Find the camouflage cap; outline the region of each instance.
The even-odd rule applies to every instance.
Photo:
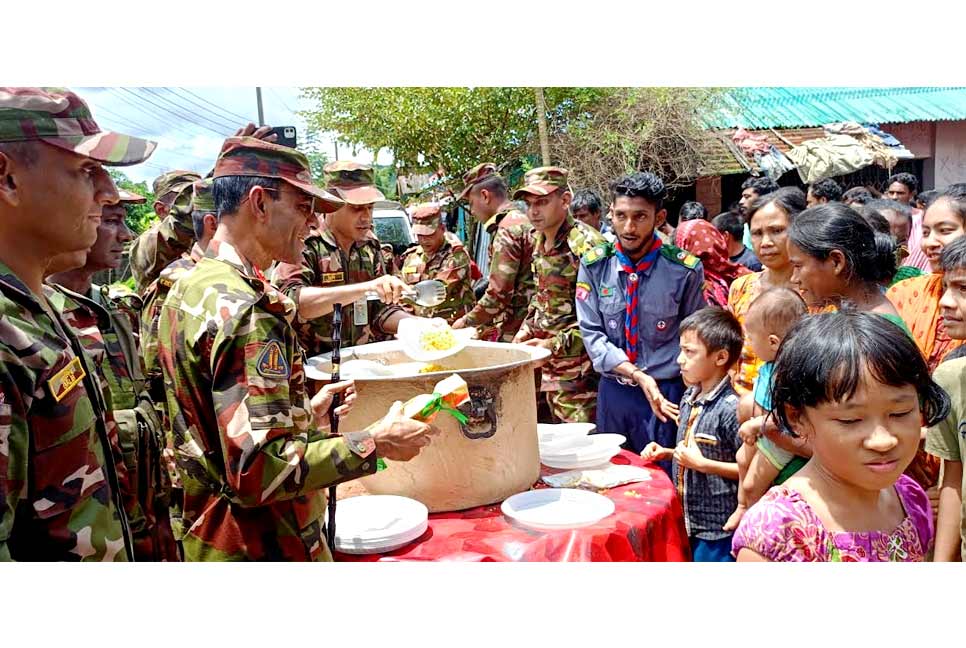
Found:
[[[98,161],[106,165],[121,166],[137,164],[147,159],[158,145],[154,142],[110,131],[102,131],[95,121],[87,104],[77,94],[61,88],[13,87],[0,87],[0,142],[16,142],[41,141],[54,146]]]
[[[514,192],[513,199],[517,200],[528,194],[539,196],[546,196],[560,189],[569,190],[568,181],[568,170],[561,167],[548,166],[532,169],[526,173],[524,179],[524,186]]]
[[[351,161],[338,161],[327,164],[323,169],[326,188],[342,198],[346,203],[356,205],[368,205],[386,198],[375,185],[374,172],[371,166]]]
[[[271,143],[252,137],[231,137],[226,139],[215,165],[213,178],[236,176],[249,176],[279,179],[315,198],[315,212],[332,212],[343,206],[344,200],[313,184],[308,161],[304,154],[295,149]]]
[[[442,217],[441,206],[437,203],[424,203],[412,208],[411,215],[413,226],[413,231],[415,235],[429,236],[434,234],[439,228],[442,222]]]
[[[205,179],[194,182],[192,186],[192,194],[191,207],[192,211],[199,211],[207,213],[216,213],[215,203],[213,198],[212,183],[212,179]]]
[[[172,193],[178,195],[191,186],[196,181],[201,179],[201,175],[193,171],[179,170],[174,170],[163,174],[153,180],[153,191],[157,199],[163,202],[165,197]]]
[[[146,198],[138,194],[123,189],[118,187],[119,198],[119,203],[126,204],[142,204],[146,202]]]
[[[463,175],[464,187],[457,200],[465,200],[474,186],[483,180],[493,177],[500,177],[497,171],[497,166],[493,163],[485,162],[474,167]]]

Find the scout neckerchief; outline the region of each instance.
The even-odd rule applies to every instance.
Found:
[[[635,264],[629,259],[623,251],[620,243],[616,243],[616,255],[624,272],[628,274],[626,289],[625,339],[627,357],[631,363],[636,363],[638,351],[638,299],[638,286],[641,273],[649,269],[656,259],[662,246],[660,238],[655,234],[647,251],[641,259]]]

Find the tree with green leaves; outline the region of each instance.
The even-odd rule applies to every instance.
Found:
[[[303,96],[315,101],[316,107],[301,113],[313,131],[337,133],[337,141],[351,147],[368,149],[377,155],[384,147],[392,152],[399,173],[436,172],[442,168],[454,190],[460,185],[462,173],[482,161],[493,161],[502,167],[515,167],[522,157],[539,152],[535,97],[533,88],[515,87],[383,87],[379,88],[302,88]],[[590,108],[611,91],[605,88],[543,88],[549,134],[564,132],[573,121],[584,118]]]
[[[127,214],[125,222],[136,238],[158,218],[152,207],[156,197],[146,182],[135,183],[122,172],[114,168],[108,168],[108,172],[118,187],[142,196],[146,198],[146,202],[142,204],[125,204]]]

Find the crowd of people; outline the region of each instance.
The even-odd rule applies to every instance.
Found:
[[[566,168],[532,168],[513,192],[492,161],[464,171],[458,200],[489,235],[489,274],[478,298],[473,283],[480,277],[463,241],[446,229],[445,207],[434,201],[409,207],[417,244],[396,258],[373,234],[373,207],[383,199],[370,166],[344,160],[325,166],[323,187],[314,183],[304,154],[275,143],[270,128],[247,125],[225,141],[211,172],[168,172],[154,181],[158,222],[135,239],[124,223],[125,206],[146,199],[117,189],[104,167],[142,163],[155,149],[153,142],[101,130],[78,95],[57,89],[1,88],[0,104],[0,560],[331,560],[325,516],[327,488],[377,471],[380,457],[408,461],[431,442],[438,429],[403,415],[400,404],[372,415],[369,430],[332,429],[332,417],[359,406],[351,380],[325,385],[311,395],[304,373],[304,358],[393,336],[404,318],[443,319],[455,329],[474,327],[480,338],[548,349],[535,390],[539,421],[596,423],[597,432],[624,434],[628,448],[663,469],[678,489],[694,561],[947,560],[966,558],[962,457],[966,447],[962,344],[966,329],[966,183],[920,193],[917,178],[904,172],[888,178],[884,196],[825,179],[802,190],[750,177],[735,207],[713,217],[697,201],[683,204],[674,227],[668,222],[666,189],[659,175],[644,170],[613,179],[606,201],[590,189],[573,192]],[[136,291],[92,283],[96,272],[117,267],[128,246]],[[444,282],[446,297],[437,307],[417,306],[401,298],[426,278]]]

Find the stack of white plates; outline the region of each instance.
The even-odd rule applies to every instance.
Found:
[[[569,470],[599,467],[607,463],[620,452],[621,446],[626,440],[625,436],[614,434],[589,434],[595,427],[589,424],[564,424],[556,426],[548,426],[540,430],[538,425],[540,459],[542,464],[552,468]],[[585,426],[581,428],[568,428],[564,426]],[[548,428],[562,428],[559,430],[552,430]]]
[[[348,498],[339,501],[336,511],[336,528],[335,549],[343,553],[352,554],[382,553],[395,550],[417,539],[426,531],[428,523],[428,508],[419,501],[405,497],[389,495],[373,495]]]
[[[574,489],[540,489],[517,494],[505,500],[501,506],[502,512],[517,523],[530,528],[548,531],[577,528],[592,525],[613,513],[616,506],[611,499],[593,492]]]

